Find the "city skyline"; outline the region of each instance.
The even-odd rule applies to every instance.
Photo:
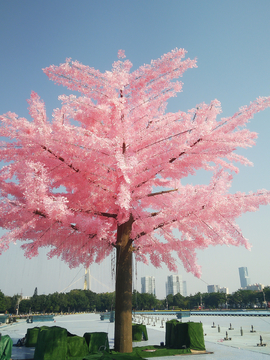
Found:
[[[114,292],[114,281],[115,280],[111,279],[111,287],[96,278],[89,269],[81,268],[77,273],[77,275],[67,287],[60,290],[55,290],[58,292],[68,292],[74,289],[81,289],[90,290],[94,292]],[[245,289],[239,286],[232,291],[230,291],[228,287],[224,286],[216,285],[206,285],[205,283],[205,288],[197,291],[185,293],[187,294],[185,295],[182,293],[183,296],[195,295],[196,293],[223,292],[228,294],[232,294],[237,291],[242,289],[243,290],[262,291],[264,287],[269,287],[270,285],[268,283],[264,284],[258,282],[248,285]],[[168,277],[179,276],[175,274],[173,275],[167,275],[164,283],[158,282],[158,286],[156,287],[156,280],[154,276],[145,276],[141,277],[141,281],[144,278],[151,278],[153,282],[155,289],[155,294],[158,299],[164,299],[166,296],[166,291],[162,297],[157,294],[163,293],[159,290],[166,287]],[[4,294],[8,296],[12,296],[17,294],[21,294],[24,298],[28,298],[32,296],[36,286],[38,290],[38,295],[51,293],[56,292],[53,291],[46,293],[44,291],[40,291],[41,288],[37,282],[35,287],[28,292],[27,293],[23,291],[23,288],[19,291],[12,293],[6,293],[0,289]],[[140,289],[135,283],[138,278],[138,276],[133,283],[133,290],[143,293],[141,284]],[[99,291],[96,289],[98,283],[105,291]],[[56,276],[61,275],[58,281],[59,285],[61,281],[61,276],[63,279],[63,274],[55,274]],[[188,288],[188,284],[185,280],[181,282],[185,283],[184,287]],[[49,270],[48,272],[48,276],[52,276]],[[94,284],[94,287],[91,285]],[[239,279],[239,273],[238,276]]]

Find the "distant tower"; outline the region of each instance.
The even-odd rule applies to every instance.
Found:
[[[147,293],[151,294],[156,295],[155,286],[155,278],[156,277],[152,276],[141,277],[141,293]]]
[[[90,272],[90,268],[86,269],[85,268],[84,283],[84,290],[91,290],[91,283]]]
[[[172,275],[167,277],[166,289],[167,295],[172,294],[172,295],[176,295],[177,293],[181,293],[179,294],[183,295],[183,285],[182,276],[180,275]],[[185,283],[185,287],[186,289],[186,285]]]
[[[187,282],[185,281],[182,282],[183,286],[183,292],[182,294],[185,298],[187,295]]]
[[[239,272],[241,288],[245,288],[249,285],[250,285],[251,282],[249,276],[248,277],[248,272],[247,267],[241,267],[239,268]]]

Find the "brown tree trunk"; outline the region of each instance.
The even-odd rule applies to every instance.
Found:
[[[130,236],[133,220],[132,215],[127,222],[118,226],[117,233],[117,245],[116,243],[117,251],[116,274],[115,315],[115,325],[114,346],[114,350],[123,353],[128,353],[132,352],[132,243]]]

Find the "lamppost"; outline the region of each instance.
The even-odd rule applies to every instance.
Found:
[[[266,310],[267,308],[267,302],[266,304],[265,294],[263,290],[262,291],[264,300],[263,303]]]

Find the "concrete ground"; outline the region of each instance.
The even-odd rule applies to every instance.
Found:
[[[205,335],[205,340],[206,350],[211,354],[173,356],[180,359],[186,356],[191,360],[194,358],[202,360],[208,359],[247,360],[255,359],[258,360],[270,359],[270,318],[252,317],[232,317],[192,316],[183,320],[183,322],[189,321],[202,322]],[[110,323],[108,319],[101,322],[99,314],[77,314],[73,315],[56,316],[54,321],[28,324],[24,320],[12,325],[4,325],[0,326],[0,332],[4,335],[9,335],[15,345],[19,339],[24,337],[28,328],[45,325],[52,326],[56,325],[65,328],[70,332],[82,337],[85,332],[96,332],[100,331],[107,332],[109,341],[110,348],[113,348],[114,332],[114,323]],[[140,316],[135,316],[133,321],[141,323],[143,320],[147,328],[149,341],[145,342],[138,342],[133,343],[134,346],[157,345],[165,341],[165,322],[175,317],[165,317],[152,316],[143,318]],[[34,348],[17,347],[13,347],[12,355],[12,359],[33,359],[34,355]],[[267,346],[257,346],[260,342],[260,335],[262,338],[262,343]],[[223,340],[226,336],[226,331],[230,340]],[[172,357],[163,357],[163,360],[168,360]],[[241,327],[243,331],[243,335],[241,335]],[[151,358],[157,360],[160,358]],[[253,333],[251,331],[253,325]]]

